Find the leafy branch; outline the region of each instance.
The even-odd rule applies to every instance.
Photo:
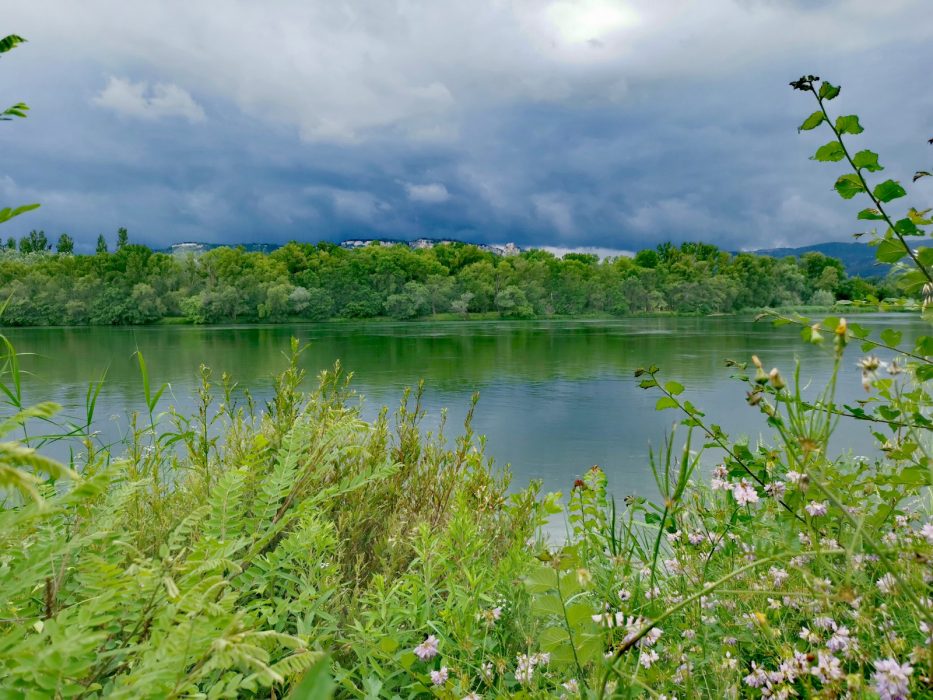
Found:
[[[918,255],[905,240],[906,235],[925,235],[917,226],[933,222],[924,216],[926,212],[918,212],[912,209],[906,218],[894,221],[884,208],[884,204],[906,195],[904,188],[896,181],[889,179],[871,188],[865,178],[864,171],[873,172],[884,170],[878,162],[878,154],[868,150],[861,150],[852,157],[843,138],[843,134],[856,135],[864,131],[857,115],[839,116],[833,123],[824,104],[840,94],[841,88],[823,80],[816,88],[819,76],[807,75],[789,84],[796,90],[812,93],[817,101],[819,109],[808,117],[799,127],[799,131],[814,129],[825,122],[832,130],[835,140],[819,148],[813,158],[823,162],[835,162],[845,158],[854,172],[840,176],[835,185],[836,190],[843,199],[850,199],[861,192],[867,194],[874,204],[874,208],[865,209],[858,213],[858,219],[871,220],[883,220],[889,228],[876,253],[876,258],[882,262],[895,262],[907,254],[928,282],[933,284],[933,276],[927,266],[922,263]],[[898,240],[900,247],[890,239],[891,233]]]

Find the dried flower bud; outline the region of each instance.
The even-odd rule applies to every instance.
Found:
[[[838,335],[845,336],[847,329],[847,322],[845,318],[841,318],[834,332]]]
[[[759,370],[763,368],[760,360],[757,355],[752,355],[751,359],[755,367],[759,369]]]
[[[775,367],[770,371],[769,376],[770,380],[772,384],[775,389],[779,390],[783,389],[786,385],[783,379],[780,374],[779,370]]]

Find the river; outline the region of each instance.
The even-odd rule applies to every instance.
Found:
[[[143,408],[142,384],[133,352],[142,351],[154,384],[170,384],[158,407],[193,408],[200,363],[213,367],[216,377],[227,371],[259,401],[269,398],[272,376],[285,366],[290,336],[310,344],[301,361],[311,376],[340,360],[345,369],[354,373],[353,387],[366,398],[365,415],[372,418],[382,405],[396,406],[403,389],[425,379],[427,424],[435,426],[442,406],[448,408],[450,432],[458,430],[474,391],[481,393],[473,427],[487,438],[487,451],[501,465],[510,464],[516,487],[540,478],[546,490],[568,490],[577,476],[596,463],[606,471],[614,494],[655,492],[648,462],[649,446],[659,444],[677,417],[674,411],[655,412],[656,393],[639,389],[632,372],[640,366],[658,365],[665,379],[675,379],[687,387],[684,395],[732,435],[771,435],[758,410],[746,406],[744,388],[724,365],[725,358],[746,361],[756,352],[768,368],[776,366],[789,378],[799,357],[811,396],[825,383],[832,366],[831,351],[803,343],[796,328],[754,322],[750,317],[635,318],[604,321],[436,322],[396,323],[384,322],[208,327],[174,326],[3,329],[22,357],[24,401],[54,400],[63,404],[70,415],[82,415],[88,382],[107,374],[98,404],[96,426],[107,440],[126,430],[128,411]],[[871,327],[893,326],[904,332],[905,340],[926,331],[924,321],[905,314],[859,315],[858,323]],[[838,449],[868,455],[874,450],[867,424],[842,424],[834,441]],[[839,397],[847,401],[865,397],[856,365],[860,350],[852,346],[845,357]]]

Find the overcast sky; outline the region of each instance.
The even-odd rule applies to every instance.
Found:
[[[929,0],[278,0],[271,2],[228,0],[8,0],[3,8],[1,34],[18,33],[30,41],[0,59],[0,102],[26,101],[32,109],[29,119],[0,125],[0,206],[39,201],[42,208],[4,226],[3,237],[41,227],[53,238],[67,230],[86,250],[101,231],[112,239],[118,226],[127,226],[133,240],[160,247],[177,241],[276,242],[364,237],[442,237],[570,248],[639,249],[662,241],[704,240],[735,250],[851,239],[859,203],[840,201],[831,188],[842,167],[807,160],[828,135],[795,131],[814,104],[786,84],[803,73],[815,73],[844,86],[833,108],[863,116],[860,144],[880,152],[886,175],[908,182],[915,169],[933,167],[933,78],[933,2]],[[933,202],[933,186],[913,187],[917,203]]]

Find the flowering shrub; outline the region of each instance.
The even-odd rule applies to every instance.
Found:
[[[219,404],[209,370],[204,369],[198,414],[159,420],[154,410],[162,389],[152,390],[140,355],[146,414],[134,416],[124,456],[98,443],[91,429],[95,389],[89,390],[87,426],[57,431],[53,404],[22,407],[16,353],[6,344],[3,392],[12,411],[0,431],[17,437],[0,444],[0,486],[8,497],[0,522],[0,698],[65,697],[349,697],[528,698],[933,697],[933,529],[930,500],[932,338],[923,336],[908,348],[893,329],[877,334],[837,316],[820,320],[767,314],[776,324],[799,323],[804,341],[824,345],[836,364],[829,383],[816,396],[806,390],[800,367],[766,369],[767,354],[726,363],[774,438],[770,444],[734,440],[684,396],[685,388],[650,366],[635,373],[644,389],[658,393],[657,410],[678,410],[684,419],[650,460],[660,500],[631,497],[616,503],[598,466],[576,480],[565,504],[558,493],[540,497],[535,486],[509,493],[507,475],[492,469],[470,427],[452,444],[421,431],[420,392],[404,396],[392,428],[387,414],[365,423],[338,368],[322,375],[317,390],[302,394],[297,345],[264,413],[239,400],[225,376]],[[851,157],[844,137],[862,132],[856,116],[830,120],[825,106],[840,90],[811,76],[793,83],[816,98],[820,107],[800,128],[829,125],[836,139],[817,150],[816,160],[851,164],[835,187],[843,197],[869,196],[873,205],[858,216],[888,226],[875,240],[879,259],[912,261],[902,280],[907,289],[930,286],[929,249],[907,245],[931,221],[913,208],[900,220],[884,208],[904,190],[891,179],[870,189],[865,175],[880,170],[877,155],[863,150]],[[831,453],[829,439],[840,419],[871,425],[880,449],[876,458]],[[850,406],[836,401],[839,367],[858,362],[866,399]],[[49,440],[69,440],[73,463],[61,465],[33,450]],[[568,522],[568,540],[559,544],[544,540],[542,525],[562,513]]]

